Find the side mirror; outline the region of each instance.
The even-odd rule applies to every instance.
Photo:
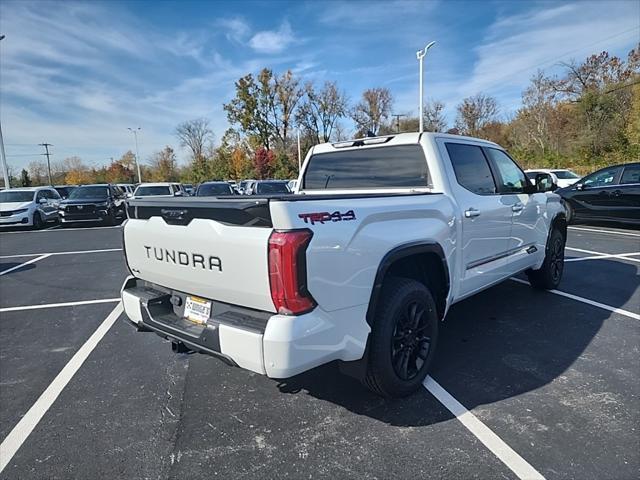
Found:
[[[586,185],[582,183],[577,183],[575,186],[576,189],[579,190],[584,190],[586,187]]]
[[[550,174],[546,173],[538,173],[535,178],[535,184],[537,192],[547,192],[556,190],[558,187],[556,183],[554,182],[553,178]]]
[[[47,199],[45,198],[40,198],[38,202],[40,204],[47,204]]]
[[[183,193],[180,191],[176,191],[175,193],[174,191],[174,196],[179,197],[179,196],[183,196]]]
[[[125,196],[127,198],[132,198],[133,196],[133,194],[129,192],[130,193],[126,193]]]

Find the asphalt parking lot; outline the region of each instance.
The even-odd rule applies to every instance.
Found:
[[[399,401],[378,398],[329,365],[281,382],[225,365],[211,356],[172,353],[169,343],[150,333],[138,333],[123,320],[118,302],[119,288],[127,272],[121,247],[121,227],[0,233],[0,477],[4,479],[45,478],[494,478],[636,479],[640,474],[640,231],[578,225],[569,229],[564,280],[557,292],[533,292],[521,279],[511,280],[454,306],[443,325],[437,358],[423,392]]]

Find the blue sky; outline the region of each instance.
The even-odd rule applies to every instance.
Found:
[[[266,66],[279,72],[290,68],[305,81],[335,80],[354,102],[365,88],[380,86],[389,87],[395,98],[394,113],[417,113],[417,62],[414,53],[432,39],[437,41],[425,63],[425,96],[445,101],[448,118],[453,121],[456,104],[463,98],[483,91],[498,98],[503,116],[508,117],[518,108],[521,92],[538,68],[553,72],[559,61],[582,58],[604,49],[623,57],[640,39],[640,1],[634,0],[589,2],[455,1],[194,2],[35,2],[4,0],[0,4],[0,33],[7,36],[0,44],[0,115],[9,164],[16,170],[41,157],[38,142],[52,142],[55,161],[76,154],[90,164],[101,165],[133,148],[133,138],[126,128],[141,126],[140,155],[144,159],[167,144],[177,149],[182,162],[187,157],[178,147],[173,131],[178,122],[200,117],[208,117],[218,140],[228,126],[222,105],[233,96],[235,79]]]

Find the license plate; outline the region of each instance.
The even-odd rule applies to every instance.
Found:
[[[184,314],[185,318],[197,324],[206,324],[210,315],[211,309],[211,302],[197,297],[187,296],[186,298]]]

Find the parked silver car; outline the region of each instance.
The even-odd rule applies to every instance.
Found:
[[[57,222],[59,218],[58,212],[58,208],[61,198],[57,191],[51,187],[33,187],[29,188],[17,188],[4,190],[0,191],[0,228],[19,226],[31,226],[37,229],[44,227],[46,223],[51,221]]]

